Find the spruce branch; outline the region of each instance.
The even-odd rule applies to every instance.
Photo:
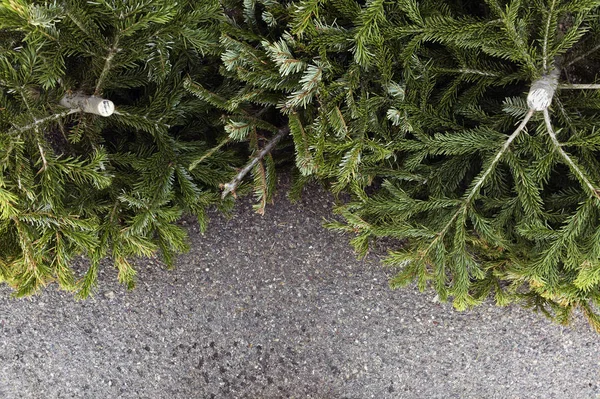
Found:
[[[500,150],[492,162],[486,170],[478,180],[476,184],[472,189],[465,201],[467,206],[478,193],[481,186],[485,183],[487,178],[501,159],[504,154],[508,149],[510,145],[518,136],[522,132],[529,120],[532,116],[534,112],[533,110],[529,110],[522,121],[513,133],[509,137],[505,142]]]
[[[238,186],[244,177],[252,170],[254,166],[266,156],[276,145],[283,137],[289,133],[289,127],[285,126],[287,127],[280,129],[276,135],[258,154],[258,155],[245,165],[234,178],[234,179],[229,182],[222,185],[223,191],[221,198],[225,199],[230,192],[235,196],[235,191]]]
[[[511,41],[514,46],[515,54],[520,53],[519,55],[520,61],[532,71],[537,69],[534,61],[529,51],[527,43],[524,39],[522,34],[517,29],[517,21],[516,21],[518,10],[520,6],[520,2],[512,2],[511,4],[507,5],[505,10],[494,0],[491,4],[499,15],[504,26],[504,31],[509,41]]]
[[[569,89],[582,90],[586,90],[588,89],[593,90],[600,89],[600,84],[559,84],[558,87],[560,89]]]
[[[591,49],[582,54],[570,61],[565,65],[565,67],[569,67],[577,62],[587,58],[590,55],[600,49],[600,44],[595,46]]]
[[[310,102],[318,90],[318,86],[321,81],[323,73],[323,68],[320,63],[315,63],[316,65],[310,64],[307,68],[299,83],[301,83],[302,87],[290,94],[284,103],[281,107],[284,112],[290,112],[290,110],[296,107],[306,107]]]
[[[109,48],[108,53],[105,58],[104,66],[99,77],[94,91],[94,95],[97,96],[99,95],[103,86],[105,80],[112,66],[112,62],[114,57],[119,50],[118,46],[120,38],[119,34],[116,34],[114,38],[112,46]]]
[[[101,35],[99,30],[97,26],[90,24],[90,21],[85,21],[80,18],[81,15],[77,15],[72,11],[67,11],[66,16],[90,39],[94,41],[94,44],[100,46],[103,50],[109,51],[108,47],[104,41],[100,39]],[[86,22],[89,24],[86,26]]]
[[[473,200],[485,182],[498,163],[509,148],[511,144],[519,135],[523,130],[535,111],[530,109],[524,118],[516,129],[505,142],[485,171],[477,178],[475,183],[459,208],[440,232],[438,232],[435,238],[423,253],[425,257],[434,247],[440,239],[443,239],[445,235],[459,216],[465,213]]]
[[[543,110],[544,119],[548,133],[555,148],[566,162],[570,168],[578,177],[592,196],[600,199],[600,189],[596,188],[590,181],[569,155],[563,150],[562,146],[558,140],[555,134],[550,117],[549,113],[547,109]]]
[[[551,0],[550,10],[548,10],[548,17],[545,25],[545,29],[542,48],[542,55],[543,67],[544,73],[548,73],[548,63],[549,59],[548,52],[548,44],[550,35],[550,31],[554,15],[554,9],[556,4],[556,0]]]
[[[48,164],[47,160],[45,156],[45,152],[39,140],[38,141],[37,145],[39,150],[42,161],[42,167],[38,173],[42,172],[46,170],[48,166]]]
[[[263,41],[262,44],[270,58],[278,65],[280,74],[283,76],[287,76],[294,73],[299,73],[306,67],[306,63],[294,57],[286,43],[283,39],[278,42],[271,43],[267,41]]]
[[[37,129],[39,126],[52,121],[60,119],[72,114],[76,113],[81,112],[81,109],[70,109],[70,110],[59,113],[40,119],[34,119],[34,122],[24,126],[17,126],[13,127],[14,131],[21,133],[31,129]]]
[[[295,7],[291,23],[292,29],[292,33],[301,38],[306,30],[311,30],[311,21],[318,18],[320,8],[321,0],[304,0],[295,5]]]
[[[212,148],[205,153],[198,159],[191,162],[188,168],[189,172],[190,171],[194,170],[197,166],[205,160],[212,156],[215,152],[219,151],[223,146],[227,144],[231,141],[231,137],[226,137],[225,139],[221,141],[218,145]]]

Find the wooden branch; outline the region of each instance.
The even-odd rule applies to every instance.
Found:
[[[227,137],[220,143],[216,146],[209,150],[205,153],[198,159],[192,162],[188,168],[189,171],[192,171],[194,169],[201,163],[205,160],[210,157],[217,151],[232,140],[228,137]]]
[[[24,126],[13,126],[13,130],[19,133],[21,133],[30,129],[33,129],[44,123],[54,120],[57,120],[72,114],[76,113],[81,112],[81,109],[71,109],[67,111],[59,113],[40,119],[34,119],[34,122]]]
[[[568,67],[581,60],[587,58],[587,56],[600,49],[600,45],[597,45],[585,53],[575,58],[568,63],[565,67]]]
[[[583,90],[588,89],[594,90],[596,89],[600,89],[600,84],[559,84],[558,88],[561,89],[579,89]]]
[[[245,165],[232,180],[228,183],[222,185],[223,191],[222,195],[222,199],[226,198],[227,195],[231,193],[235,196],[235,191],[242,180],[252,169],[255,165],[265,157],[276,145],[283,137],[289,133],[289,127],[285,126],[287,127],[280,129],[274,138],[260,151],[258,155]]]
[[[543,111],[549,107],[553,99],[555,91],[558,85],[558,80],[560,72],[558,68],[554,68],[550,73],[533,82],[530,88],[527,98],[527,103],[529,108],[535,111]]]
[[[582,170],[578,166],[568,154],[563,149],[555,134],[551,121],[549,113],[547,109],[543,111],[544,115],[544,119],[548,133],[555,148],[563,159],[564,159],[571,170],[575,174],[576,174],[582,184],[589,192],[592,197],[600,198],[600,190],[590,181]]]
[[[120,38],[119,33],[117,33],[114,38],[113,45],[109,49],[108,53],[105,59],[105,63],[97,82],[94,93],[95,96],[99,96],[105,80],[112,66],[112,61],[114,57],[119,50],[118,46]]]
[[[80,110],[84,112],[107,117],[113,114],[115,110],[115,107],[113,102],[109,100],[94,96],[89,96],[79,92],[75,93],[71,93],[67,94],[58,102],[63,106],[67,108]]]
[[[475,185],[471,188],[469,193],[465,198],[462,204],[449,221],[440,232],[437,233],[435,238],[422,254],[423,257],[427,256],[434,246],[439,240],[443,240],[446,234],[450,229],[452,225],[460,215],[461,213],[466,212],[472,202],[479,193],[481,188],[486,182],[488,177],[499,162],[504,154],[508,151],[511,144],[525,128],[528,122],[535,112],[535,109],[530,109],[514,132],[510,135],[487,168],[482,174],[477,177]]]

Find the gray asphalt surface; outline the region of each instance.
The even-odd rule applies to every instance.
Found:
[[[330,215],[331,198],[318,188],[311,188],[301,203],[293,205],[281,196],[263,218],[253,212],[248,202],[242,202],[230,221],[214,212],[207,235],[201,236],[193,223],[188,223],[193,250],[181,258],[175,271],[166,271],[154,260],[140,262],[138,288],[129,292],[117,284],[115,271],[107,266],[100,276],[101,284],[94,298],[79,302],[52,287],[32,299],[12,300],[8,287],[0,287],[0,399],[25,398],[451,398],[600,398],[600,338],[581,320],[570,328],[555,325],[540,316],[516,307],[498,308],[488,304],[468,313],[457,313],[449,306],[432,302],[432,293],[419,293],[415,288],[389,291],[386,274],[374,254],[364,261],[357,261],[345,237],[321,228],[322,218]]]

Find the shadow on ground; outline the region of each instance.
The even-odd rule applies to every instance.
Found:
[[[572,329],[554,325],[541,317],[516,307],[500,308],[488,304],[468,313],[456,313],[450,306],[433,303],[430,294],[421,294],[412,288],[390,292],[384,271],[373,256],[365,261],[357,261],[345,238],[321,227],[322,218],[330,215],[332,199],[318,188],[311,188],[300,203],[293,205],[281,197],[263,218],[253,212],[248,202],[242,203],[230,221],[215,213],[206,236],[200,235],[194,223],[188,223],[193,247],[173,271],[164,270],[155,260],[140,262],[138,288],[130,293],[115,283],[115,273],[109,266],[100,274],[101,284],[93,299],[78,302],[51,287],[35,298],[13,300],[7,287],[0,287],[0,398],[381,398],[592,398],[600,396],[600,338],[581,320]]]

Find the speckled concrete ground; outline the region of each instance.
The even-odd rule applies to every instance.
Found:
[[[458,313],[411,288],[390,292],[385,273],[374,255],[365,261],[356,260],[344,237],[321,228],[322,217],[328,216],[332,199],[317,188],[309,190],[301,204],[293,205],[281,197],[264,218],[253,213],[248,203],[242,203],[230,221],[214,213],[207,236],[201,236],[193,224],[189,224],[193,250],[181,258],[175,271],[165,271],[154,261],[140,262],[138,288],[130,293],[115,283],[115,273],[109,266],[101,275],[101,285],[94,298],[81,302],[51,288],[32,299],[12,300],[6,287],[0,288],[0,398],[378,398],[600,398],[600,339],[583,321],[570,328],[556,326],[539,316],[515,307],[499,308],[487,304],[469,313]]]

